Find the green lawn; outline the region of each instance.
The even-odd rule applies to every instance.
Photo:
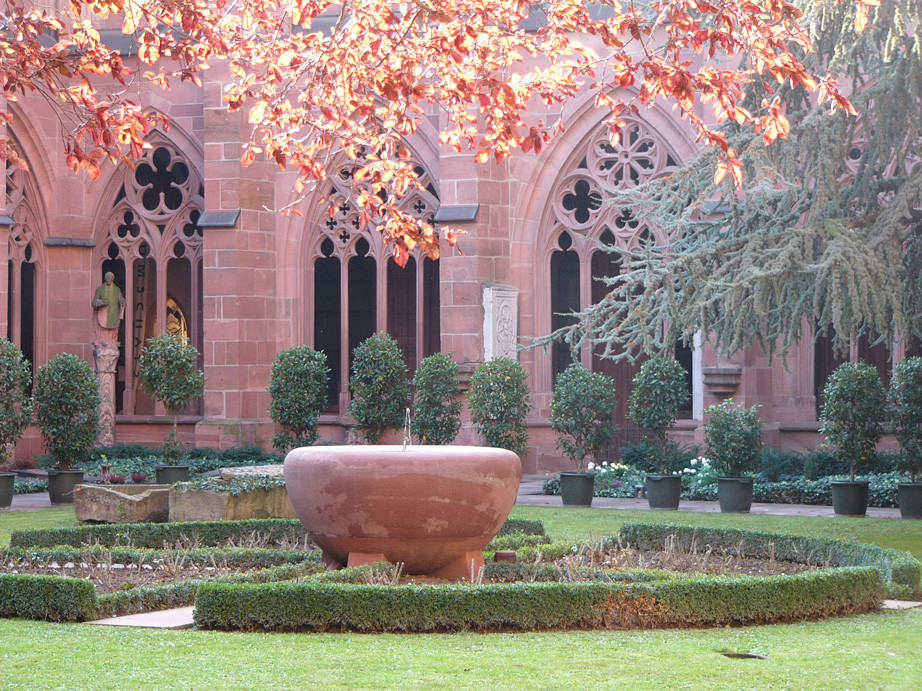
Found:
[[[922,682],[922,609],[791,625],[702,630],[558,632],[511,634],[399,635],[309,634],[293,635],[116,629],[76,624],[60,625],[0,619],[0,688],[56,689],[155,689],[448,688],[625,688],[892,689],[918,688]],[[542,519],[553,537],[567,540],[612,534],[625,521],[652,520],[695,525],[727,525],[854,538],[922,553],[922,523],[915,521],[768,517],[519,507],[514,516]],[[72,510],[0,514],[0,541],[6,542],[10,529],[35,525],[65,525],[73,522]],[[764,660],[731,660],[718,654],[722,649],[766,655]]]

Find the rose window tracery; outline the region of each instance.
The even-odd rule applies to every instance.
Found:
[[[363,228],[362,210],[352,201],[357,187],[371,189],[365,182],[358,183],[354,182],[354,172],[365,164],[365,149],[358,149],[358,160],[340,163],[338,173],[328,177],[326,208],[331,211],[320,224],[321,231],[334,242],[337,253],[344,255],[354,253],[355,243],[360,236],[365,238],[377,252],[380,248],[380,233],[375,231],[381,219],[372,218]],[[414,166],[421,189],[412,186],[397,206],[400,210],[431,224],[439,205],[439,198],[433,180],[425,168],[417,162]]]
[[[646,226],[642,219],[635,217],[631,209],[616,207],[608,201],[615,191],[636,186],[674,170],[677,166],[676,160],[664,141],[641,121],[628,120],[617,143],[611,142],[607,125],[601,125],[588,136],[575,165],[560,178],[552,195],[553,213],[557,228],[554,235],[565,229],[576,232],[595,242],[606,228],[615,236],[615,245],[624,248],[635,247]],[[659,234],[654,232],[655,239],[660,239]]]

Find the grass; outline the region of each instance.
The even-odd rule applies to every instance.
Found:
[[[121,689],[126,688],[190,689],[288,688],[571,688],[896,689],[916,688],[922,683],[922,609],[788,625],[704,630],[549,632],[512,634],[392,635],[322,634],[296,635],[144,630],[0,620],[0,665],[3,688]],[[707,526],[716,525],[807,533],[861,540],[922,553],[922,525],[917,521],[806,518],[526,507],[516,507],[513,516],[541,519],[555,540],[569,540],[612,534],[623,522],[645,520]],[[0,514],[0,545],[14,528],[73,524],[72,510]],[[765,660],[731,660],[718,654],[721,649],[765,655]]]

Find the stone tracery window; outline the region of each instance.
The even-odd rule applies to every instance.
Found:
[[[35,369],[38,324],[36,320],[36,306],[39,302],[37,293],[41,289],[39,272],[42,265],[44,233],[36,184],[31,174],[7,161],[5,172],[6,196],[7,205],[6,212],[15,222],[10,228],[8,248],[7,337],[17,345]]]
[[[112,271],[127,300],[126,313],[120,328],[121,350],[116,389],[116,411],[131,414],[149,414],[154,412],[153,402],[140,390],[137,378],[138,359],[145,340],[157,334],[167,332],[184,334],[202,351],[202,229],[198,223],[204,204],[204,190],[200,177],[186,157],[167,142],[159,141],[136,164],[133,171],[125,167],[101,230],[102,236],[97,243],[99,273],[93,280],[101,280],[105,271]]]
[[[373,227],[363,230],[359,219],[361,211],[350,201],[354,170],[362,164],[349,161],[338,164],[338,173],[328,177],[326,190],[327,205],[335,211],[317,223],[317,237],[313,238],[311,257],[313,268],[313,347],[325,353],[331,374],[328,396],[331,409],[343,410],[348,398],[348,379],[354,347],[377,331],[386,331],[396,339],[412,373],[422,358],[439,350],[439,263],[418,252],[413,252],[405,267],[398,266],[391,256],[392,250],[383,243],[381,234]],[[422,189],[411,189],[401,201],[400,210],[431,223],[440,203],[435,181],[418,161],[414,167]]]
[[[600,125],[585,139],[573,158],[575,164],[559,178],[550,197],[549,230],[549,260],[551,327],[556,329],[573,322],[567,313],[601,300],[609,289],[605,279],[615,278],[621,272],[616,256],[604,250],[602,245],[632,250],[648,240],[665,245],[670,239],[664,230],[651,228],[629,208],[615,206],[610,201],[615,190],[633,187],[665,174],[677,168],[677,159],[663,139],[640,120],[627,120],[618,144],[611,144],[607,125]],[[615,379],[619,402],[616,420],[625,436],[612,446],[637,440],[630,436],[631,424],[626,417],[627,399],[638,364],[605,360],[593,353],[589,359],[593,370],[603,372]],[[553,379],[574,360],[567,344],[555,344],[550,357]],[[690,349],[679,346],[676,356],[684,364],[691,362]],[[684,414],[691,416],[691,406]]]

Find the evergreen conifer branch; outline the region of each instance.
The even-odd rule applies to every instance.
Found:
[[[824,0],[803,5],[816,52],[803,58],[816,71],[825,69],[851,85],[851,99],[859,113],[857,119],[817,101],[802,87],[785,84],[771,94],[763,81],[750,84],[747,106],[756,113],[778,96],[791,127],[787,137],[765,147],[762,134],[731,126],[724,128],[732,148],[739,152],[745,171],[745,186],[738,190],[729,179],[713,181],[718,152],[709,149],[670,175],[615,194],[607,203],[631,209],[634,217],[669,233],[671,243],[625,250],[609,247],[623,265],[623,273],[609,282],[609,293],[598,303],[582,311],[577,322],[552,334],[576,347],[590,342],[608,357],[619,359],[670,351],[678,340],[690,344],[699,331],[723,352],[731,353],[755,342],[769,353],[785,355],[796,342],[825,333],[839,351],[847,349],[852,338],[867,336],[872,344],[922,335],[922,4],[919,0],[882,0],[864,33],[854,33],[854,5]]]

